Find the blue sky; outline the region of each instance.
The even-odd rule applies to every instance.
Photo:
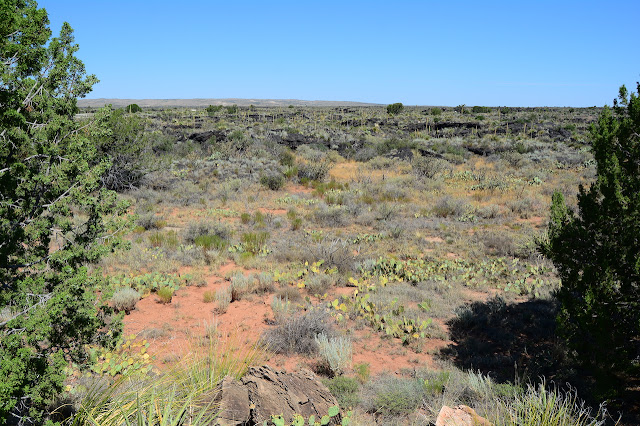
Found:
[[[640,80],[640,1],[436,1],[239,1],[39,0],[39,6],[48,10],[52,29],[57,35],[63,21],[71,23],[80,49],[77,56],[84,61],[88,72],[96,74],[100,80],[89,98],[267,98],[317,100],[343,100],[382,103],[402,102],[406,105],[600,106],[611,103],[622,83],[635,91],[635,82]]]

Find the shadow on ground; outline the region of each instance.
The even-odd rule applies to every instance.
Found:
[[[499,382],[515,381],[516,377],[520,379],[536,381],[538,377],[543,376],[548,380],[565,380],[557,375],[565,360],[564,352],[555,335],[557,306],[555,302],[548,300],[536,300],[513,304],[507,304],[500,296],[485,302],[477,302],[461,308],[456,317],[449,321],[450,336],[453,343],[441,351],[442,358],[451,360],[460,368],[479,371]]]
[[[480,372],[501,383],[519,381],[523,383],[538,382],[544,377],[547,383],[565,390],[571,388],[577,390],[580,397],[593,407],[597,407],[603,399],[597,398],[593,392],[597,382],[589,372],[579,368],[568,359],[562,342],[556,335],[556,317],[558,310],[557,302],[550,300],[535,300],[519,303],[507,304],[500,296],[485,302],[478,302],[459,308],[458,315],[448,322],[452,344],[440,351],[441,358],[452,361],[459,368]],[[623,413],[622,425],[640,424],[640,381],[637,377],[621,385],[625,389],[609,402],[609,412],[614,418]]]

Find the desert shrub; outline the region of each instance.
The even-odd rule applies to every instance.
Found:
[[[434,116],[440,116],[442,113],[442,109],[438,107],[435,107],[430,109],[430,114]]]
[[[216,292],[212,290],[208,290],[203,293],[203,302],[206,303],[211,303],[215,301],[216,299]]]
[[[277,353],[283,354],[296,353],[306,355],[315,354],[318,349],[314,338],[319,334],[324,334],[328,336],[333,336],[329,313],[319,309],[314,309],[291,317],[285,318],[274,327],[265,332],[262,339],[269,349]]]
[[[141,227],[147,230],[160,229],[166,225],[166,221],[162,216],[157,216],[152,212],[148,212],[139,215],[136,221],[136,225]]]
[[[313,212],[313,217],[316,224],[323,226],[336,227],[343,226],[347,224],[347,217],[344,209],[340,206],[328,206],[325,204],[320,204]]]
[[[297,148],[296,153],[305,160],[310,163],[318,163],[324,161],[328,161],[326,150],[324,146],[314,144],[314,145],[305,144]]]
[[[295,287],[289,286],[288,285],[281,288],[277,291],[276,295],[282,299],[286,299],[293,303],[301,301],[302,297],[299,290]]]
[[[232,301],[232,286],[230,285],[218,290],[215,294],[215,298],[217,306],[216,305],[216,310],[222,313],[226,312],[229,305]]]
[[[261,272],[254,276],[255,282],[252,291],[256,293],[265,293],[272,292],[275,288],[273,275],[267,272]]]
[[[489,107],[479,106],[475,106],[472,108],[472,112],[477,114],[478,113],[489,113],[491,112],[491,108]]]
[[[232,276],[231,281],[231,300],[234,301],[241,300],[243,296],[251,291],[253,280],[253,276],[254,275],[250,274],[246,276],[241,272],[237,272]]]
[[[298,177],[301,179],[306,179],[310,181],[320,181],[324,180],[327,175],[331,167],[329,162],[325,161],[321,161],[317,162],[311,162],[303,163],[298,165]]]
[[[495,231],[493,232],[486,232],[478,235],[478,239],[482,243],[489,255],[498,256],[514,256],[517,251],[518,247],[517,243],[514,239],[513,235],[503,231],[501,232]]]
[[[322,381],[332,394],[338,400],[339,406],[343,409],[355,408],[360,402],[358,394],[359,388],[359,384],[358,380],[350,377],[342,376],[337,376],[330,379],[325,379]]]
[[[329,337],[325,334],[321,333],[316,336],[315,341],[318,347],[319,353],[323,360],[329,367],[334,374],[342,374],[347,367],[351,364],[352,358],[352,343],[349,338],[342,336]]]
[[[260,183],[267,188],[271,190],[276,191],[280,189],[284,186],[285,182],[285,177],[281,174],[270,174],[264,175],[260,178]]]
[[[278,160],[281,165],[287,167],[293,167],[295,163],[295,154],[289,149],[282,149],[278,154]]]
[[[391,169],[395,165],[396,161],[395,159],[381,156],[377,156],[367,161],[367,166],[373,170],[387,170]]]
[[[393,151],[412,149],[417,148],[417,143],[411,140],[398,138],[396,137],[392,137],[383,140],[375,146],[376,150],[379,155],[383,155],[391,153]]]
[[[476,211],[476,214],[480,217],[486,219],[492,219],[497,218],[500,214],[500,208],[498,205],[494,204],[490,204],[488,205],[479,207]]]
[[[377,151],[374,147],[370,146],[366,146],[356,152],[354,156],[354,160],[358,162],[366,162],[371,160],[377,156],[378,155]]]
[[[223,109],[223,106],[221,105],[209,105],[206,109],[208,116],[214,116],[215,114]]]
[[[471,207],[462,199],[452,197],[447,195],[438,199],[436,203],[432,208],[433,213],[437,216],[445,218],[450,217],[460,217],[467,213]]]
[[[114,110],[110,115],[101,118],[108,129],[108,131],[95,138],[96,147],[100,159],[107,159],[111,164],[104,172],[101,179],[103,184],[106,188],[118,191],[130,190],[138,188],[148,170],[147,164],[149,150],[147,146],[147,141],[143,138],[144,122],[138,117],[131,115],[125,115],[123,110]]]
[[[157,291],[157,295],[159,302],[163,304],[167,304],[171,303],[174,292],[173,288],[169,287],[160,287]]]
[[[308,278],[305,282],[307,291],[312,295],[318,294],[322,295],[326,293],[329,288],[334,284],[334,280],[332,276],[327,274],[314,274]]]
[[[135,104],[130,104],[124,108],[124,111],[128,113],[137,113],[142,111],[142,109],[139,105]]]
[[[532,216],[536,215],[538,211],[542,208],[541,202],[537,198],[525,197],[524,198],[520,198],[508,202],[508,206],[513,213],[517,214],[520,218],[525,219],[529,218]]]
[[[404,105],[401,103],[392,103],[394,104],[389,104],[386,109],[388,114],[392,115],[396,115],[400,113],[404,108]]]
[[[189,225],[184,235],[184,241],[191,244],[195,244],[198,237],[207,236],[217,236],[221,240],[228,240],[231,234],[231,232],[229,228],[223,224],[219,223],[199,222],[191,222]],[[216,238],[211,238],[211,241],[214,247],[215,243]]]
[[[269,239],[270,235],[268,232],[254,232],[244,233],[241,238],[245,252],[255,255],[259,254],[264,248],[268,239]]]
[[[421,404],[425,391],[422,379],[397,377],[395,376],[384,375],[370,381],[361,388],[360,397],[361,405],[365,411],[374,414],[383,418],[400,416],[410,414]]]
[[[273,297],[271,305],[274,316],[277,322],[281,322],[295,313],[296,309],[293,303],[286,296],[282,297],[277,295]]]
[[[238,111],[238,106],[234,104],[235,105],[228,106],[225,108],[227,114],[236,114]]]
[[[291,220],[291,222],[290,227],[292,231],[296,231],[302,228],[303,222],[302,218],[300,218],[298,217]]]
[[[354,372],[359,383],[363,384],[369,381],[371,373],[370,364],[366,362],[361,362],[363,363],[358,363],[353,366]]]
[[[140,295],[138,291],[129,287],[116,290],[113,294],[111,298],[111,303],[113,307],[116,311],[123,311],[128,314],[132,310],[134,309],[136,304],[140,299]]]
[[[354,270],[355,259],[350,245],[347,241],[340,238],[323,238],[317,241],[308,241],[304,243],[306,250],[302,251],[298,250],[296,260],[306,261],[310,264],[319,260],[324,260],[323,266],[329,268],[335,267],[341,273],[348,273]]]
[[[452,166],[448,161],[439,158],[419,156],[415,156],[411,161],[412,173],[417,176],[431,179],[440,174],[446,173],[452,170]]]
[[[213,249],[220,250],[225,249],[227,242],[217,235],[213,234],[206,234],[204,235],[198,235],[193,241],[196,246],[204,249],[205,250],[209,250]]]

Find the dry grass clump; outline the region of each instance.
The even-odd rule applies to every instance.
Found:
[[[140,293],[136,290],[127,286],[126,288],[122,288],[115,291],[111,298],[111,303],[113,307],[116,311],[124,311],[128,314],[131,310],[135,309],[135,306],[140,299]]]
[[[275,353],[286,354],[294,353],[308,355],[317,353],[318,348],[315,339],[317,335],[322,334],[329,336],[333,336],[332,320],[326,311],[319,309],[313,309],[287,318],[283,318],[278,324],[265,332],[262,337],[262,340],[269,349]]]

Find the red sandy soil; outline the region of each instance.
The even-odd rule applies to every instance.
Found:
[[[225,313],[214,313],[216,302],[204,303],[204,293],[231,285],[223,277],[235,270],[242,270],[232,263],[220,267],[216,274],[206,277],[206,285],[202,287],[185,287],[177,290],[170,304],[160,304],[153,293],[139,301],[135,310],[124,318],[125,335],[133,334],[150,342],[149,353],[155,356],[154,365],[160,369],[177,362],[183,356],[203,348],[199,344],[215,322],[219,339],[235,335],[241,344],[250,345],[258,341],[262,333],[273,324],[273,313],[270,305],[273,294],[251,295],[244,299],[232,302]],[[353,343],[353,364],[369,363],[371,375],[385,372],[409,374],[417,369],[426,367],[436,369],[433,354],[451,342],[427,338],[417,345],[403,346],[399,339],[389,338],[367,326],[358,325],[352,320],[338,328],[352,330],[351,336]],[[302,367],[314,367],[319,359],[295,356],[271,355],[267,362],[272,366],[292,371]],[[354,288],[337,288],[333,295],[349,294]],[[472,294],[475,299],[483,296]],[[440,321],[440,326],[446,328],[445,324]]]

